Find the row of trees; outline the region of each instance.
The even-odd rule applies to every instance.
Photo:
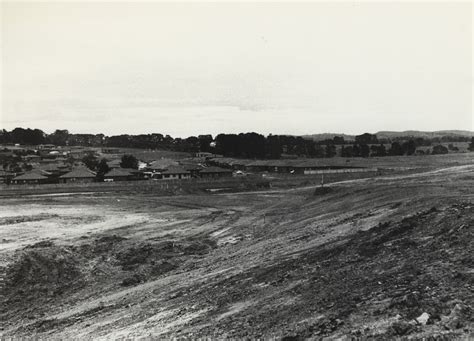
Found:
[[[92,152],[82,158],[82,162],[90,169],[99,173],[97,174],[105,174],[110,171],[110,169],[105,158],[102,158],[100,161]],[[126,154],[121,157],[120,167],[134,169],[138,169],[138,159],[132,155]]]
[[[279,159],[283,154],[308,157],[332,157],[339,153],[336,145],[342,145],[339,156],[348,157],[358,157],[397,155],[413,155],[418,147],[431,145],[433,141],[429,139],[421,138],[387,141],[378,139],[376,135],[367,133],[355,136],[355,141],[347,141],[341,136],[336,136],[331,139],[316,141],[296,136],[278,135],[270,135],[266,137],[258,133],[224,134],[218,134],[214,140],[212,135],[205,135],[193,136],[183,139],[160,134],[123,135],[107,136],[100,134],[71,134],[66,130],[57,130],[51,134],[46,134],[38,129],[30,129],[16,128],[10,132],[5,130],[0,131],[0,143],[17,143],[29,145],[34,145],[50,143],[61,146],[73,145],[90,146],[101,146],[125,148],[157,149],[188,152],[210,152],[232,157],[257,158],[264,158]],[[435,146],[432,152],[437,153],[445,152],[442,148]],[[448,148],[455,151],[456,147]],[[386,145],[391,145],[388,149]]]

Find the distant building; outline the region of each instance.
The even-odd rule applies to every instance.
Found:
[[[37,155],[27,155],[24,157],[26,161],[33,162],[39,162],[41,160],[41,156]]]
[[[48,182],[48,177],[44,175],[43,175],[39,172],[35,171],[31,171],[22,175],[17,176],[12,179],[11,183],[14,184],[40,184]]]
[[[94,182],[96,177],[96,173],[92,172],[92,171],[85,167],[79,167],[77,168],[72,170],[72,171],[65,174],[59,177],[59,181],[62,183],[87,183]]]
[[[102,148],[102,153],[111,154],[119,154],[120,152],[121,151],[117,148]]]
[[[174,160],[170,159],[166,159],[165,158],[157,160],[151,162],[145,169],[154,173],[159,173],[164,171],[170,168],[171,167],[175,167],[179,166],[178,162]]]
[[[73,158],[74,159],[81,159],[88,155],[89,154],[94,152],[90,150],[81,150],[75,149],[77,150],[71,150],[68,154],[68,156]]]
[[[53,150],[57,148],[55,145],[51,144],[41,144],[43,145],[39,145],[38,148],[40,150]]]
[[[113,169],[104,175],[104,181],[124,181],[131,180],[133,176],[133,173],[127,169],[121,168],[113,168]]]
[[[195,178],[198,177],[199,173],[204,167],[201,163],[194,160],[188,160],[182,160],[179,162],[181,167],[190,172],[191,176],[191,177]]]
[[[54,163],[41,163],[34,168],[41,171],[49,173],[51,175],[48,177],[57,179],[60,178],[58,177],[67,173],[71,170],[69,165],[66,164],[62,162],[56,162]]]
[[[0,183],[10,183],[13,178],[15,177],[14,173],[7,172],[2,170],[0,170]]]
[[[200,158],[213,157],[213,154],[209,152],[198,152],[193,156]]]
[[[212,158],[223,157],[222,155],[210,153],[211,152],[198,152],[194,154],[195,157],[200,158]]]
[[[199,171],[199,176],[202,178],[209,178],[228,177],[232,177],[233,170],[217,167],[211,166],[213,167],[208,167],[203,169]]]
[[[181,179],[191,179],[191,172],[181,167],[175,166],[171,166],[173,167],[170,167],[166,170],[161,172],[162,179],[166,180]]]
[[[226,158],[222,157],[220,158],[216,158],[208,159],[207,162],[208,164],[216,166],[221,166],[227,168],[231,168],[234,170],[247,170],[247,165],[255,161],[253,160],[238,159],[230,158]]]
[[[117,159],[113,160],[107,162],[108,167],[112,169],[118,168],[122,167],[120,166],[121,162],[121,159]]]

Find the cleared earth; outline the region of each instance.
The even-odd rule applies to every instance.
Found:
[[[382,339],[401,336],[414,337],[443,336],[455,338],[473,336],[474,164],[464,165],[336,182],[316,191],[314,186],[253,192],[159,196],[148,194],[83,193],[7,198],[0,198],[1,336],[106,339],[145,337],[314,338],[362,337],[371,336]]]

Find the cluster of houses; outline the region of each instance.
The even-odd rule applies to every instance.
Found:
[[[137,169],[125,168],[121,167],[121,152],[115,148],[109,148],[101,150],[82,149],[67,150],[63,148],[56,148],[52,145],[37,146],[34,154],[23,155],[21,163],[28,165],[29,170],[23,171],[0,170],[0,183],[15,184],[40,184],[63,183],[87,183],[99,181],[108,182],[144,180],[178,180],[196,178],[217,178],[233,176],[233,170],[226,168],[218,167],[206,164],[206,159],[210,155],[197,155],[189,158],[178,160],[163,158],[157,160],[139,161]],[[109,171],[104,174],[98,174],[85,166],[81,161],[83,157],[93,152],[100,158],[106,158]],[[4,156],[12,156],[13,151],[4,149],[0,153]]]

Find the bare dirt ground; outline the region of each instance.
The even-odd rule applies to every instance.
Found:
[[[316,191],[314,186],[253,192],[170,196],[155,196],[151,194],[97,193],[52,196],[0,198],[1,337],[79,338],[84,339],[166,338],[177,337],[322,339],[369,337],[383,339],[399,337],[457,339],[474,337],[473,291],[474,211],[474,164],[463,163],[426,171],[393,174],[376,178],[339,181]]]

